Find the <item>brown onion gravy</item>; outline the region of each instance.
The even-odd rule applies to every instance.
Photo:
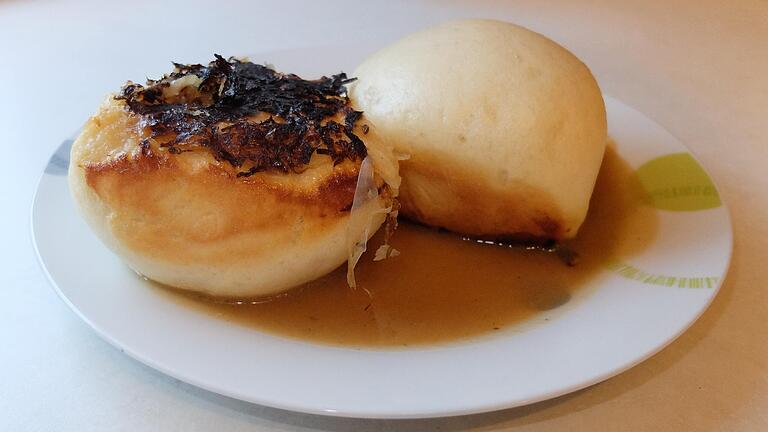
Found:
[[[610,148],[606,154],[591,202],[589,214],[576,239],[565,243],[579,254],[579,262],[573,267],[566,266],[555,254],[462,240],[460,236],[402,222],[391,242],[401,255],[374,263],[370,251],[363,256],[356,270],[358,289],[347,287],[345,275],[346,265],[322,278],[270,299],[235,302],[218,301],[167,289],[177,301],[218,318],[273,334],[319,343],[349,346],[390,347],[443,343],[487,334],[511,327],[543,311],[548,311],[568,303],[575,291],[589,285],[591,279],[612,260],[641,250],[655,235],[657,222],[655,212],[644,203],[641,189],[632,169]],[[370,244],[376,246],[381,242],[375,237]]]

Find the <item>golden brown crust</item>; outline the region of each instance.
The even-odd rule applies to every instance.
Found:
[[[357,179],[357,170],[352,167],[342,167],[320,181],[310,191],[293,188],[256,176],[246,179],[238,178],[226,170],[214,165],[198,172],[191,172],[180,169],[173,157],[147,156],[139,155],[133,158],[124,156],[104,164],[93,164],[83,167],[87,183],[107,206],[114,210],[112,224],[114,235],[132,249],[158,259],[174,262],[188,262],[202,259],[211,264],[234,259],[239,255],[255,256],[290,242],[288,231],[275,238],[260,250],[256,250],[249,244],[245,250],[232,249],[220,256],[205,253],[205,247],[196,251],[195,246],[225,241],[229,238],[267,231],[277,234],[291,219],[302,220],[307,226],[301,236],[311,240],[313,233],[322,232],[326,226],[339,223],[349,213]]]
[[[87,185],[111,212],[109,216],[112,234],[130,249],[154,259],[178,263],[204,262],[211,264],[236,260],[238,256],[254,257],[294,243],[292,236],[300,236],[307,242],[345,219],[352,205],[360,163],[347,160],[334,166],[330,159],[320,156],[304,173],[257,173],[249,177],[237,177],[237,168],[217,161],[209,154],[171,153],[154,145],[149,151],[113,152],[121,143],[138,141],[136,116],[122,109],[120,101],[110,101],[86,125],[77,145],[73,161],[78,166]],[[258,249],[253,242],[234,242],[222,255],[219,249],[206,247],[251,235],[256,239],[262,233],[269,233]],[[113,145],[102,148],[104,139],[109,139]],[[300,232],[286,228],[293,225],[302,227]],[[90,152],[82,150],[95,147],[100,151]]]
[[[400,169],[403,181],[400,190],[401,214],[410,219],[431,226],[448,228],[452,231],[476,238],[501,241],[535,241],[568,237],[568,232],[560,215],[561,211],[548,193],[521,182],[505,185],[503,194],[498,192],[499,185],[491,184],[482,176],[446,157],[420,154],[420,158],[415,158],[401,162]]]
[[[304,206],[311,212],[319,211],[323,214],[349,211],[354,195],[359,167],[359,163],[346,163],[335,168],[330,175],[318,180],[312,189],[301,189],[259,176],[244,178],[236,176],[232,171],[216,165],[207,166],[207,172],[190,173],[180,168],[175,155],[164,155],[160,156],[139,154],[133,157],[122,155],[113,160],[83,166],[88,185],[98,192],[104,184],[111,184],[115,181],[120,181],[118,187],[123,188],[143,183],[148,187],[173,179],[177,181],[192,181],[202,184],[204,188],[230,190],[243,200],[252,201],[267,194],[273,197],[276,201]],[[241,209],[248,210],[248,205],[242,205]],[[103,198],[104,194],[98,193]]]

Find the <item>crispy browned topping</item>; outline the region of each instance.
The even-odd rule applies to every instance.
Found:
[[[283,74],[261,65],[215,55],[216,59],[207,66],[174,64],[174,71],[159,80],[148,80],[145,86],[128,82],[116,98],[125,101],[128,110],[142,117],[142,123],[148,127],[154,140],[171,153],[207,149],[217,160],[226,161],[239,170],[238,176],[247,176],[264,170],[301,171],[315,153],[329,156],[336,164],[346,159],[359,160],[366,156],[366,147],[352,129],[363,113],[350,108],[345,85],[354,80],[343,73],[310,81],[291,74]],[[150,152],[150,142],[148,138],[141,143],[143,151]],[[343,124],[331,119],[339,113],[344,119]],[[187,77],[186,81],[173,82]]]

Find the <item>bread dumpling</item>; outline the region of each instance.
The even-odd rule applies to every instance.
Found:
[[[70,190],[85,219],[105,243],[138,273],[166,285],[223,297],[257,297],[273,294],[327,274],[350,258],[359,258],[359,249],[384,221],[396,196],[399,182],[397,161],[372,124],[350,105],[345,93],[348,80],[343,74],[311,81],[273,71],[261,65],[219,57],[208,65],[179,65],[165,78],[142,85],[128,83],[118,95],[110,95],[84,126],[72,149],[69,176]]]
[[[350,98],[378,128],[380,134],[394,145],[396,151],[409,156],[399,165],[403,183],[400,191],[401,213],[415,221],[476,237],[503,240],[567,239],[576,234],[585,217],[606,144],[606,115],[601,92],[589,69],[569,51],[541,35],[514,24],[491,20],[463,20],[443,24],[409,36],[372,55],[359,66],[353,75],[359,79],[350,88]]]

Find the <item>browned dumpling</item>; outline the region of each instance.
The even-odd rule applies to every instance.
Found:
[[[176,65],[174,72],[145,86],[129,83],[116,95],[110,95],[84,127],[73,146],[69,179],[72,194],[87,221],[101,239],[135,271],[160,283],[217,296],[252,297],[272,294],[322,276],[351,258],[356,261],[361,246],[383,223],[398,191],[397,162],[370,122],[351,106],[345,95],[346,78],[343,74],[310,82],[248,62],[218,58],[208,65]]]

